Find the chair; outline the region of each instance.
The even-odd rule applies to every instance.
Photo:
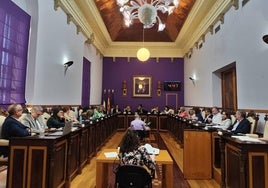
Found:
[[[145,130],[136,130],[138,136],[140,140],[140,141],[144,141],[145,135]]]
[[[134,165],[122,165],[124,166],[120,166],[115,174],[115,188],[152,188],[152,177],[146,169],[140,166]]]
[[[0,124],[0,166],[4,166],[2,165],[7,166],[8,164],[8,157],[3,156],[1,152],[1,151],[5,151],[8,150],[9,144],[9,140],[3,139],[2,138],[2,121]]]

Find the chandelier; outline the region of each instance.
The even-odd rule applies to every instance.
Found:
[[[133,24],[133,20],[135,19],[139,19],[139,20],[143,25],[144,29],[152,28],[157,21],[158,21],[158,31],[162,31],[165,29],[165,25],[161,20],[157,13],[160,10],[163,14],[168,13],[169,16],[179,4],[179,0],[151,0],[149,4],[147,1],[149,0],[117,0],[117,3],[120,7],[120,11],[123,15],[124,17],[125,25],[128,27]]]

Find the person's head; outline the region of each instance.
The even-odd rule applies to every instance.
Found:
[[[53,117],[62,118],[64,115],[64,113],[62,109],[60,108],[55,107],[55,108],[52,109],[52,115]]]
[[[244,119],[245,117],[246,119],[246,113],[244,111],[240,110],[236,111],[236,112],[235,116],[238,121],[239,119],[239,121]]]
[[[70,107],[68,106],[64,106],[63,109],[64,112],[66,112],[70,111]]]
[[[31,116],[35,119],[36,119],[41,115],[43,114],[43,108],[40,106],[33,106],[31,110]]]
[[[140,117],[138,113],[135,113],[134,117],[135,115],[135,119],[140,119]]]
[[[137,132],[134,130],[128,129],[126,132],[126,133],[123,138],[120,144],[120,151],[118,152],[123,153],[132,151],[136,149],[140,146],[140,142]]]
[[[212,110],[212,114],[215,115],[219,113],[219,111],[217,107],[213,107]]]
[[[230,114],[230,113],[224,110],[221,112],[222,118],[222,120],[231,119]]]
[[[23,110],[22,106],[19,104],[13,104],[9,106],[8,109],[9,116],[11,116],[17,119],[20,117],[21,117]]]
[[[200,114],[201,112],[200,108],[198,107],[194,107],[193,109],[195,112],[195,114]]]
[[[207,115],[212,114],[212,110],[210,108],[206,108],[205,111],[206,116]]]
[[[141,110],[143,108],[142,104],[139,104],[137,108],[137,109]]]
[[[167,112],[170,108],[169,106],[165,106],[164,108]]]
[[[195,111],[192,109],[190,109],[188,113],[189,113],[190,117],[191,116],[195,114]]]
[[[185,107],[180,107],[180,112],[184,112],[185,111]]]

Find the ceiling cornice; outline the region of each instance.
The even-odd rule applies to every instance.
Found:
[[[219,19],[219,16],[223,13],[227,12],[232,5],[234,5],[236,0],[196,0],[196,2],[180,32],[178,37],[175,42],[145,42],[143,45],[149,49],[152,57],[183,57],[188,51],[194,47],[196,43],[204,37],[204,36]],[[142,47],[140,42],[113,42],[111,39],[107,29],[97,8],[93,0],[54,0],[56,5],[60,6],[69,17],[87,38],[90,38],[94,33],[94,39],[93,44],[101,54],[106,57],[136,57],[136,53],[138,48]]]
[[[217,0],[213,6],[212,6],[207,14],[198,26],[199,27],[196,27],[194,32],[192,35],[192,37],[185,37],[183,38],[189,39],[182,47],[182,51],[185,53],[195,46],[196,42],[201,41],[199,40],[204,40],[204,36],[209,32],[210,32],[216,22],[223,18],[222,17],[230,8],[230,7],[234,5],[234,0]],[[182,37],[184,36],[180,36],[178,37]]]

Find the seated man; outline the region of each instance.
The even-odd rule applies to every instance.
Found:
[[[44,132],[46,128],[47,130],[48,128],[44,122],[41,116],[43,112],[43,110],[41,106],[33,106],[31,110],[31,113],[28,114],[21,119],[21,121],[23,124],[31,129],[31,132],[38,133]]]
[[[9,139],[12,137],[21,137],[30,136],[30,129],[22,124],[18,119],[21,117],[23,109],[21,105],[19,104],[13,104],[8,107],[8,111],[9,115],[5,120],[2,126],[2,138],[5,139]],[[3,155],[6,156],[8,155],[8,151],[4,151],[7,152]]]
[[[251,129],[250,123],[246,118],[246,113],[243,111],[237,111],[235,115],[236,119],[236,120],[233,125],[232,125],[227,129],[229,130],[233,133],[235,134],[240,133],[244,134],[249,133],[250,133],[250,127]]]
[[[135,114],[135,119],[132,121],[131,122],[130,128],[133,130],[150,130],[150,128],[146,126],[146,123],[145,122],[141,120],[140,116],[137,114]]]

